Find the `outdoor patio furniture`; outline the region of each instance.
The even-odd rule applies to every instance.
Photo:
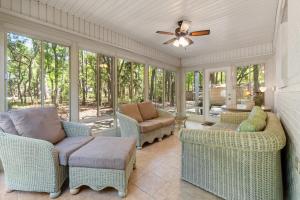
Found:
[[[107,187],[112,187],[118,190],[119,197],[125,197],[127,193],[128,180],[132,171],[135,166],[136,158],[135,159],[136,149],[135,145],[136,141],[132,138],[106,137],[96,137],[96,138],[73,153],[72,154],[69,159],[69,176],[70,181],[69,185],[71,194],[76,194],[80,191],[80,187],[84,185],[88,186],[94,190],[101,190]]]
[[[175,117],[171,113],[161,110],[155,108],[152,102],[142,102],[144,103],[132,104],[125,104],[121,106],[120,111],[116,113],[120,124],[121,137],[132,137],[136,138],[137,144],[137,148],[141,149],[143,144],[146,142],[152,143],[157,137],[160,141],[166,135],[171,135],[175,128]]]
[[[241,112],[239,113],[222,113],[220,122],[209,128],[199,130],[195,129],[182,129],[180,135],[180,139],[182,143],[182,179],[213,193],[225,199],[237,199],[250,200],[254,199],[275,200],[283,200],[283,192],[281,168],[281,158],[280,151],[285,146],[286,140],[284,132],[280,122],[274,113],[268,113],[267,124],[264,130],[259,132],[238,132],[236,131],[240,123],[248,117],[249,113]]]
[[[68,176],[67,158],[71,153],[90,140],[90,129],[86,126],[71,122],[61,122],[57,114],[56,108],[33,108],[14,111],[6,113],[0,113],[0,158],[3,164],[6,185],[9,191],[18,190],[24,191],[43,192],[50,193],[50,198],[57,198],[61,193],[61,187]],[[84,140],[82,136],[88,136]],[[67,144],[62,144],[63,141]]]

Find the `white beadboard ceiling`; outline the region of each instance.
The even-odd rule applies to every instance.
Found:
[[[147,45],[160,50],[166,53],[183,58],[238,48],[240,48],[272,42],[274,33],[276,13],[278,0],[165,0],[161,1],[155,0],[57,0],[41,0],[39,1],[77,16],[83,17],[86,21],[91,21],[97,24],[101,24],[115,31],[123,33]],[[173,37],[155,34],[155,30],[172,31],[177,27],[176,22],[181,18],[192,21],[191,31],[206,29],[210,29],[212,33],[208,36],[200,37],[192,37],[195,43],[186,49],[182,48],[176,48],[171,45],[168,46],[162,45],[163,42]]]

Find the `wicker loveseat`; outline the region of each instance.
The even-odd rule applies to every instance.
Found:
[[[240,200],[251,200],[255,199],[268,200],[282,200],[283,196],[281,164],[280,150],[285,146],[286,140],[284,132],[279,119],[272,113],[268,113],[267,124],[264,130],[260,132],[239,132],[235,131],[239,124],[248,117],[248,113],[223,113],[221,116],[221,122],[216,124],[214,127],[201,130],[183,129],[180,134],[180,139],[182,143],[182,179],[213,193],[225,199]]]
[[[11,113],[0,113],[0,158],[3,164],[5,178],[5,182],[9,192],[15,190],[41,192],[50,193],[50,198],[55,198],[59,196],[61,192],[61,187],[68,176],[68,168],[66,160],[70,153],[86,143],[91,139],[90,134],[90,129],[86,126],[71,122],[60,122],[55,108],[50,108],[40,109],[35,108],[9,112]],[[61,130],[64,132],[62,137],[58,135],[50,135],[55,132],[61,134]],[[32,135],[28,135],[28,130],[33,128]],[[21,123],[24,129],[20,131],[17,127],[21,127]],[[14,115],[14,123],[10,118]],[[28,120],[32,122],[28,124]],[[35,136],[33,132],[37,133]]]
[[[137,142],[137,149],[141,149],[143,144],[146,142],[152,143],[157,137],[160,140],[166,135],[172,134],[175,128],[175,117],[170,113],[162,110],[156,109],[152,102],[142,102],[144,103],[132,104],[125,104],[120,107],[120,112],[117,112],[117,117],[119,121],[120,125],[121,137],[132,137],[136,138]]]

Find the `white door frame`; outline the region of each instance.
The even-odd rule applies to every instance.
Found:
[[[217,72],[225,72],[226,74],[226,104],[227,106],[232,104],[232,100],[233,84],[232,78],[231,67],[229,66],[227,67],[215,68],[209,69],[205,69],[205,88],[204,93],[205,91],[204,112],[205,120],[208,121],[216,121],[217,119],[210,116],[209,117],[210,97],[210,73]]]

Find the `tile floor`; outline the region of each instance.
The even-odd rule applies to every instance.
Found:
[[[128,196],[124,199],[137,200],[180,200],[178,199],[187,200],[215,200],[219,198],[195,186],[180,179],[180,157],[181,151],[180,142],[176,134],[171,136],[164,138],[162,142],[157,141],[153,144],[147,145],[141,150],[137,152],[137,167],[134,171],[129,181]],[[67,186],[64,187],[63,193],[57,200],[86,200],[84,199],[107,200],[120,199],[117,194],[116,190],[108,188],[99,192],[94,191],[88,188],[83,188],[80,193],[74,196],[70,194]],[[2,172],[0,175],[0,200],[42,200],[49,199],[48,194],[44,193],[19,192],[5,193],[4,176]],[[192,123],[188,122],[187,126],[193,128],[201,128],[200,123]]]

